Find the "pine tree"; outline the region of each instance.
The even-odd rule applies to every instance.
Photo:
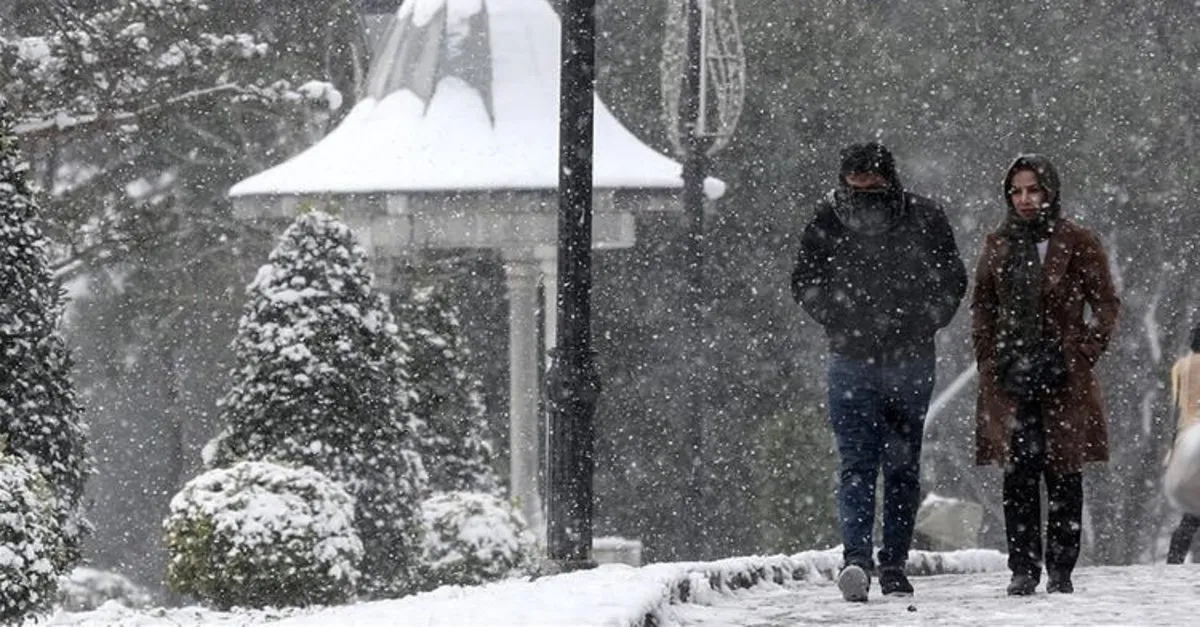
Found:
[[[78,561],[80,544],[86,528],[79,506],[89,465],[85,450],[85,433],[69,372],[71,368],[70,356],[58,328],[63,304],[62,290],[47,269],[47,243],[39,224],[39,211],[26,180],[27,167],[18,153],[11,114],[6,101],[0,96],[0,447],[29,460],[45,474],[54,492],[54,504],[64,543],[64,553],[55,565],[63,573]]]
[[[461,328],[458,309],[437,284],[424,285],[416,284],[408,291],[407,298],[398,299],[395,310],[405,343],[409,346],[413,367],[413,413],[421,424],[420,452],[430,478],[430,487],[437,492],[463,491],[496,493],[500,485],[492,465],[493,455],[490,444],[484,439],[485,417],[481,380],[468,372],[471,353]]]
[[[365,254],[346,225],[323,212],[309,212],[294,220],[248,288],[248,299],[234,343],[236,361],[234,386],[221,403],[225,430],[209,446],[208,464],[215,468],[243,460],[270,460],[309,466],[344,484],[356,500],[356,527],[364,543],[363,586],[370,596],[387,596],[411,590],[414,562],[420,552],[420,502],[427,480],[414,444],[413,419],[406,406],[410,386],[405,348],[397,339],[397,329],[385,298],[374,290]]]

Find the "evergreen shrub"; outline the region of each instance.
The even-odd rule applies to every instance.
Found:
[[[23,458],[3,452],[0,447],[0,623],[15,623],[27,617],[48,611],[57,593],[58,577],[57,566],[62,560],[63,548],[58,514],[49,484],[40,471]]]
[[[507,501],[491,493],[455,491],[436,493],[421,504],[425,529],[423,551],[424,582],[427,589],[444,585],[476,585],[520,574],[532,563],[534,540],[519,512]]]
[[[354,527],[354,499],[338,484],[309,467],[292,468],[271,462],[246,461],[202,474],[188,483],[172,500],[165,525],[169,555],[168,582],[176,592],[193,595],[223,610],[232,607],[301,606],[342,603],[355,595],[363,546]]]

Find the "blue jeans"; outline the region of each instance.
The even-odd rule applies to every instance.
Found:
[[[828,373],[829,413],[840,456],[840,480],[838,502],[845,561],[867,567],[873,566],[873,537],[876,480],[881,468],[883,476],[883,544],[879,554],[880,567],[904,566],[912,540],[916,511],[920,500],[919,468],[924,422],[934,382],[935,361],[932,355],[884,364],[833,354],[830,358]]]

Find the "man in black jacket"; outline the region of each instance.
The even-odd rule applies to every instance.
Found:
[[[933,386],[935,370],[934,335],[953,318],[967,287],[966,272],[943,209],[934,201],[903,190],[891,153],[879,143],[854,144],[843,150],[838,187],[821,201],[804,232],[792,279],[793,296],[811,317],[824,327],[829,340],[828,393],[830,418],[840,455],[839,515],[844,547],[844,563],[837,580],[845,600],[866,602],[874,564],[873,539],[876,476],[883,470],[883,534],[878,573],[881,591],[886,595],[913,593],[905,571],[920,494],[919,466],[924,420]]]

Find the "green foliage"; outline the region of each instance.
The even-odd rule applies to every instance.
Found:
[[[364,547],[354,528],[354,499],[339,485],[311,468],[295,469],[268,462],[241,462],[227,469],[212,470],[190,481],[172,501],[170,517],[164,523],[170,555],[168,582],[179,593],[193,595],[222,609],[233,607],[298,606],[341,603],[353,597]]]
[[[30,181],[48,192],[42,201],[52,269],[71,285],[74,297],[68,318],[69,341],[78,359],[75,380],[92,434],[89,443],[100,467],[89,483],[89,515],[99,523],[89,553],[98,564],[117,565],[139,580],[158,580],[166,563],[158,531],[170,495],[193,474],[199,447],[220,429],[213,406],[226,390],[232,355],[228,349],[244,299],[241,288],[270,249],[275,232],[236,221],[226,194],[231,184],[303,150],[328,130],[365,79],[365,50],[354,0],[263,0],[249,4],[244,0],[5,0],[0,3],[0,62],[4,93],[14,101],[23,147],[31,162]]]
[[[435,280],[415,284],[395,300],[394,311],[401,335],[411,357],[412,395],[411,412],[421,422],[420,453],[428,472],[430,489],[438,491],[462,491],[495,492],[500,488],[493,464],[492,448],[483,436],[486,420],[481,381],[470,370],[472,354],[460,322],[459,310],[448,291]]]
[[[781,552],[791,554],[805,550],[835,546],[841,541],[837,521],[836,494],[838,461],[833,438],[822,405],[813,404],[770,418],[761,424],[755,441],[752,480],[754,487],[754,509],[759,551],[765,553]]]
[[[419,499],[428,483],[415,440],[415,419],[406,406],[411,388],[407,348],[397,340],[397,329],[384,297],[373,289],[368,260],[347,226],[319,210],[300,215],[284,234],[248,290],[250,296],[234,344],[237,366],[233,373],[234,386],[220,403],[225,430],[208,446],[208,467],[226,466],[242,460],[273,460],[311,467],[342,483],[356,499],[356,525],[366,550],[363,566],[365,592],[383,597],[405,592],[411,583],[420,540]]]
[[[508,501],[493,494],[457,491],[436,493],[422,504],[425,530],[422,565],[422,585],[429,590],[444,585],[476,585],[518,574],[533,562],[534,541],[518,511]]]
[[[49,479],[59,532],[63,534],[65,552],[54,566],[64,572],[78,560],[81,540],[87,528],[78,509],[88,468],[80,410],[70,378],[71,360],[58,328],[62,307],[62,292],[48,270],[46,255],[47,242],[41,230],[39,211],[26,180],[27,167],[18,154],[7,103],[0,97],[0,438],[11,452],[29,460]]]
[[[44,479],[39,469],[21,457],[8,453],[0,440],[0,623],[16,623],[27,617],[48,611],[56,595],[65,550],[59,517],[51,487]]]

